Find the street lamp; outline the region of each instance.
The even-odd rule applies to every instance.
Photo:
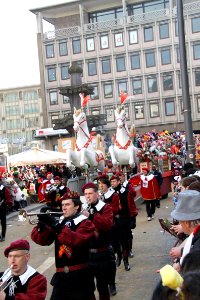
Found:
[[[186,139],[187,161],[187,162],[191,162],[195,167],[195,146],[193,138],[192,120],[191,115],[191,107],[189,91],[188,77],[187,68],[186,49],[185,44],[185,33],[184,26],[183,5],[182,0],[177,0],[177,7],[178,29],[179,42],[180,54],[180,68],[181,74],[182,88],[183,108],[184,116],[184,120]]]

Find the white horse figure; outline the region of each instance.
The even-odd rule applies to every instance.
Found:
[[[74,129],[76,134],[76,138],[75,151],[71,149],[67,149],[66,153],[67,155],[67,167],[71,168],[76,167],[81,167],[86,169],[89,167],[93,168],[97,168],[98,170],[103,171],[105,167],[105,158],[103,152],[99,150],[94,149],[92,142],[92,136],[89,132],[85,113],[80,109],[76,110],[76,108],[74,108],[74,112],[73,116],[74,120]]]
[[[114,166],[121,165],[130,165],[130,167],[134,167],[137,162],[137,155],[138,151],[136,147],[133,145],[130,132],[129,132],[126,120],[126,113],[123,107],[120,106],[114,111],[117,124],[117,130],[116,128],[115,139],[114,144],[109,147],[109,151],[111,156],[112,163]],[[134,126],[133,125],[130,131],[133,132],[134,128]]]

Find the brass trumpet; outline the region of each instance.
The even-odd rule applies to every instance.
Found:
[[[10,270],[12,270],[13,265],[11,265],[7,270],[7,272],[6,270],[2,276],[1,275],[0,282],[0,291],[3,291],[11,284],[12,280],[11,281],[12,277],[12,274],[7,277],[8,274]],[[4,277],[6,278],[4,281]]]
[[[53,212],[37,213],[28,213],[25,209],[21,209],[18,214],[18,220],[24,222],[29,218],[29,223],[32,225],[36,225],[38,222],[38,218],[36,217],[35,216],[44,215],[55,215],[59,216],[63,215],[63,212]],[[34,218],[33,217],[34,215]]]

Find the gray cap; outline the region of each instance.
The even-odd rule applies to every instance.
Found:
[[[188,221],[199,220],[200,218],[200,192],[199,192],[195,190],[186,190],[184,191],[179,193],[178,198],[178,202],[176,208],[176,209],[171,212],[171,216],[175,219],[179,221]]]

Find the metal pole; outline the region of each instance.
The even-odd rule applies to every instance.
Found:
[[[184,114],[184,120],[186,139],[187,158],[187,162],[193,163],[194,167],[195,165],[195,146],[193,138],[192,120],[191,115],[191,107],[189,91],[188,77],[187,70],[187,61],[186,54],[185,37],[184,22],[183,9],[183,5],[182,0],[177,0],[177,7],[178,29],[179,42],[180,54],[180,69],[181,73],[182,89],[183,108]]]

